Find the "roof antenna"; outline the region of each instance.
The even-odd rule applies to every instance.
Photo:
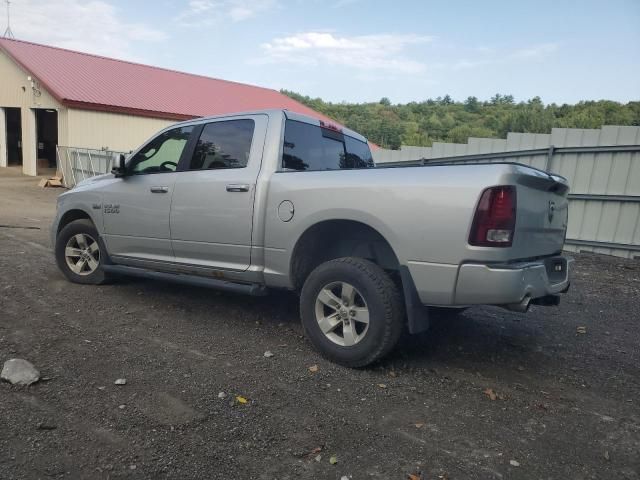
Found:
[[[10,22],[10,4],[11,4],[10,0],[4,0],[6,1],[7,11],[7,26],[3,34],[3,37],[13,39],[15,39],[15,35],[13,33],[11,29]]]

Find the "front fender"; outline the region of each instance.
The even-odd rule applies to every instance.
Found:
[[[51,244],[54,248],[57,235],[61,228],[67,223],[67,219],[81,217],[80,212],[89,218],[95,226],[101,236],[104,232],[102,200],[102,196],[99,192],[87,191],[82,192],[70,191],[59,196],[57,204],[56,215],[52,224],[50,234]]]

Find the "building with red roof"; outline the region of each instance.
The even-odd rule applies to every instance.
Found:
[[[330,119],[275,90],[145,65],[7,38],[0,38],[0,166],[22,165],[25,174],[36,175],[39,167],[55,166],[56,145],[123,151],[134,149],[158,130],[177,121],[198,117],[269,108],[286,109],[325,120]]]

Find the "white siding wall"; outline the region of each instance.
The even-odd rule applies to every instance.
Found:
[[[177,122],[173,120],[163,120],[123,114],[74,109],[69,109],[67,121],[68,140],[65,146],[99,149],[106,147],[111,150],[126,152],[136,148],[155,133],[163,128]]]
[[[30,74],[17,65],[4,53],[0,50],[0,107],[21,107],[22,120],[23,173],[35,176],[37,172],[35,115],[33,109],[38,108],[57,109],[60,116],[65,109],[40,85],[39,89],[40,95],[36,94],[27,78]],[[6,151],[6,141],[3,132],[0,144],[0,149]],[[59,141],[63,139],[64,132],[59,132]],[[0,151],[0,159],[4,153]]]
[[[66,108],[59,103],[40,85],[40,96],[35,94],[27,77],[33,75],[23,69],[4,53],[0,51],[0,109],[4,107],[21,107],[22,127],[23,171],[27,175],[37,175],[37,161],[35,115],[34,109],[41,108],[54,109],[58,111],[58,145],[99,149],[105,147],[117,151],[128,151],[134,149],[159,130],[176,122],[172,120],[164,120],[123,114]],[[0,167],[5,165],[2,159],[6,158],[6,141],[4,127],[0,134]],[[0,110],[2,117],[0,126],[4,126],[4,112]]]

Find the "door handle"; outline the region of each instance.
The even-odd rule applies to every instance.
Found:
[[[166,193],[169,191],[169,187],[167,186],[153,186],[149,188],[152,193]]]
[[[250,184],[227,184],[226,187],[227,192],[248,192],[250,188]]]

